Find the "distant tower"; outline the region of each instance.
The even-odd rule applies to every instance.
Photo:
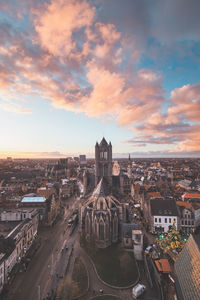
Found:
[[[105,177],[109,184],[110,185],[112,185],[112,147],[111,142],[108,144],[104,137],[99,145],[97,141],[95,148],[95,187],[103,176],[104,177]]]

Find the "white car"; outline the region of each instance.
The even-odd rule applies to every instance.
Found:
[[[144,253],[147,254],[148,254],[153,251],[153,247],[152,246],[148,246],[145,250]]]
[[[136,299],[145,292],[146,288],[146,286],[142,284],[140,284],[138,283],[137,285],[133,287],[132,292],[132,296]]]

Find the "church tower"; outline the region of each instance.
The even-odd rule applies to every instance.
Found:
[[[101,140],[100,144],[96,143],[95,148],[95,186],[97,185],[102,177],[104,177],[107,181],[110,186],[112,185],[112,146],[110,141],[109,145],[103,136],[102,142]]]

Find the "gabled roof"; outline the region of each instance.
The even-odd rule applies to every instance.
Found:
[[[103,138],[99,145],[102,146],[103,146],[107,147],[108,145],[108,144],[104,137]]]
[[[151,213],[152,216],[179,216],[177,206],[175,200],[168,200],[154,199],[150,199],[150,203]]]

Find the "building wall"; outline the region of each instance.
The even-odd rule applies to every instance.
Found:
[[[169,230],[169,226],[172,226],[173,225],[173,221],[175,220],[175,224],[177,231],[179,228],[178,224],[178,220],[177,216],[153,216],[152,220],[153,222],[152,221],[152,226],[151,230],[152,232],[156,232],[155,229],[155,227],[160,227],[160,226],[162,227],[164,232],[168,232]]]
[[[200,226],[200,209],[198,209],[194,211],[195,219],[195,227]]]
[[[181,289],[184,299],[185,300],[199,300],[200,292],[200,252],[198,247],[192,235],[191,234],[187,242],[175,263],[175,270]]]
[[[2,261],[0,263],[0,292],[1,294],[4,284],[4,271],[5,267],[4,269],[5,263],[4,259],[3,258]]]

